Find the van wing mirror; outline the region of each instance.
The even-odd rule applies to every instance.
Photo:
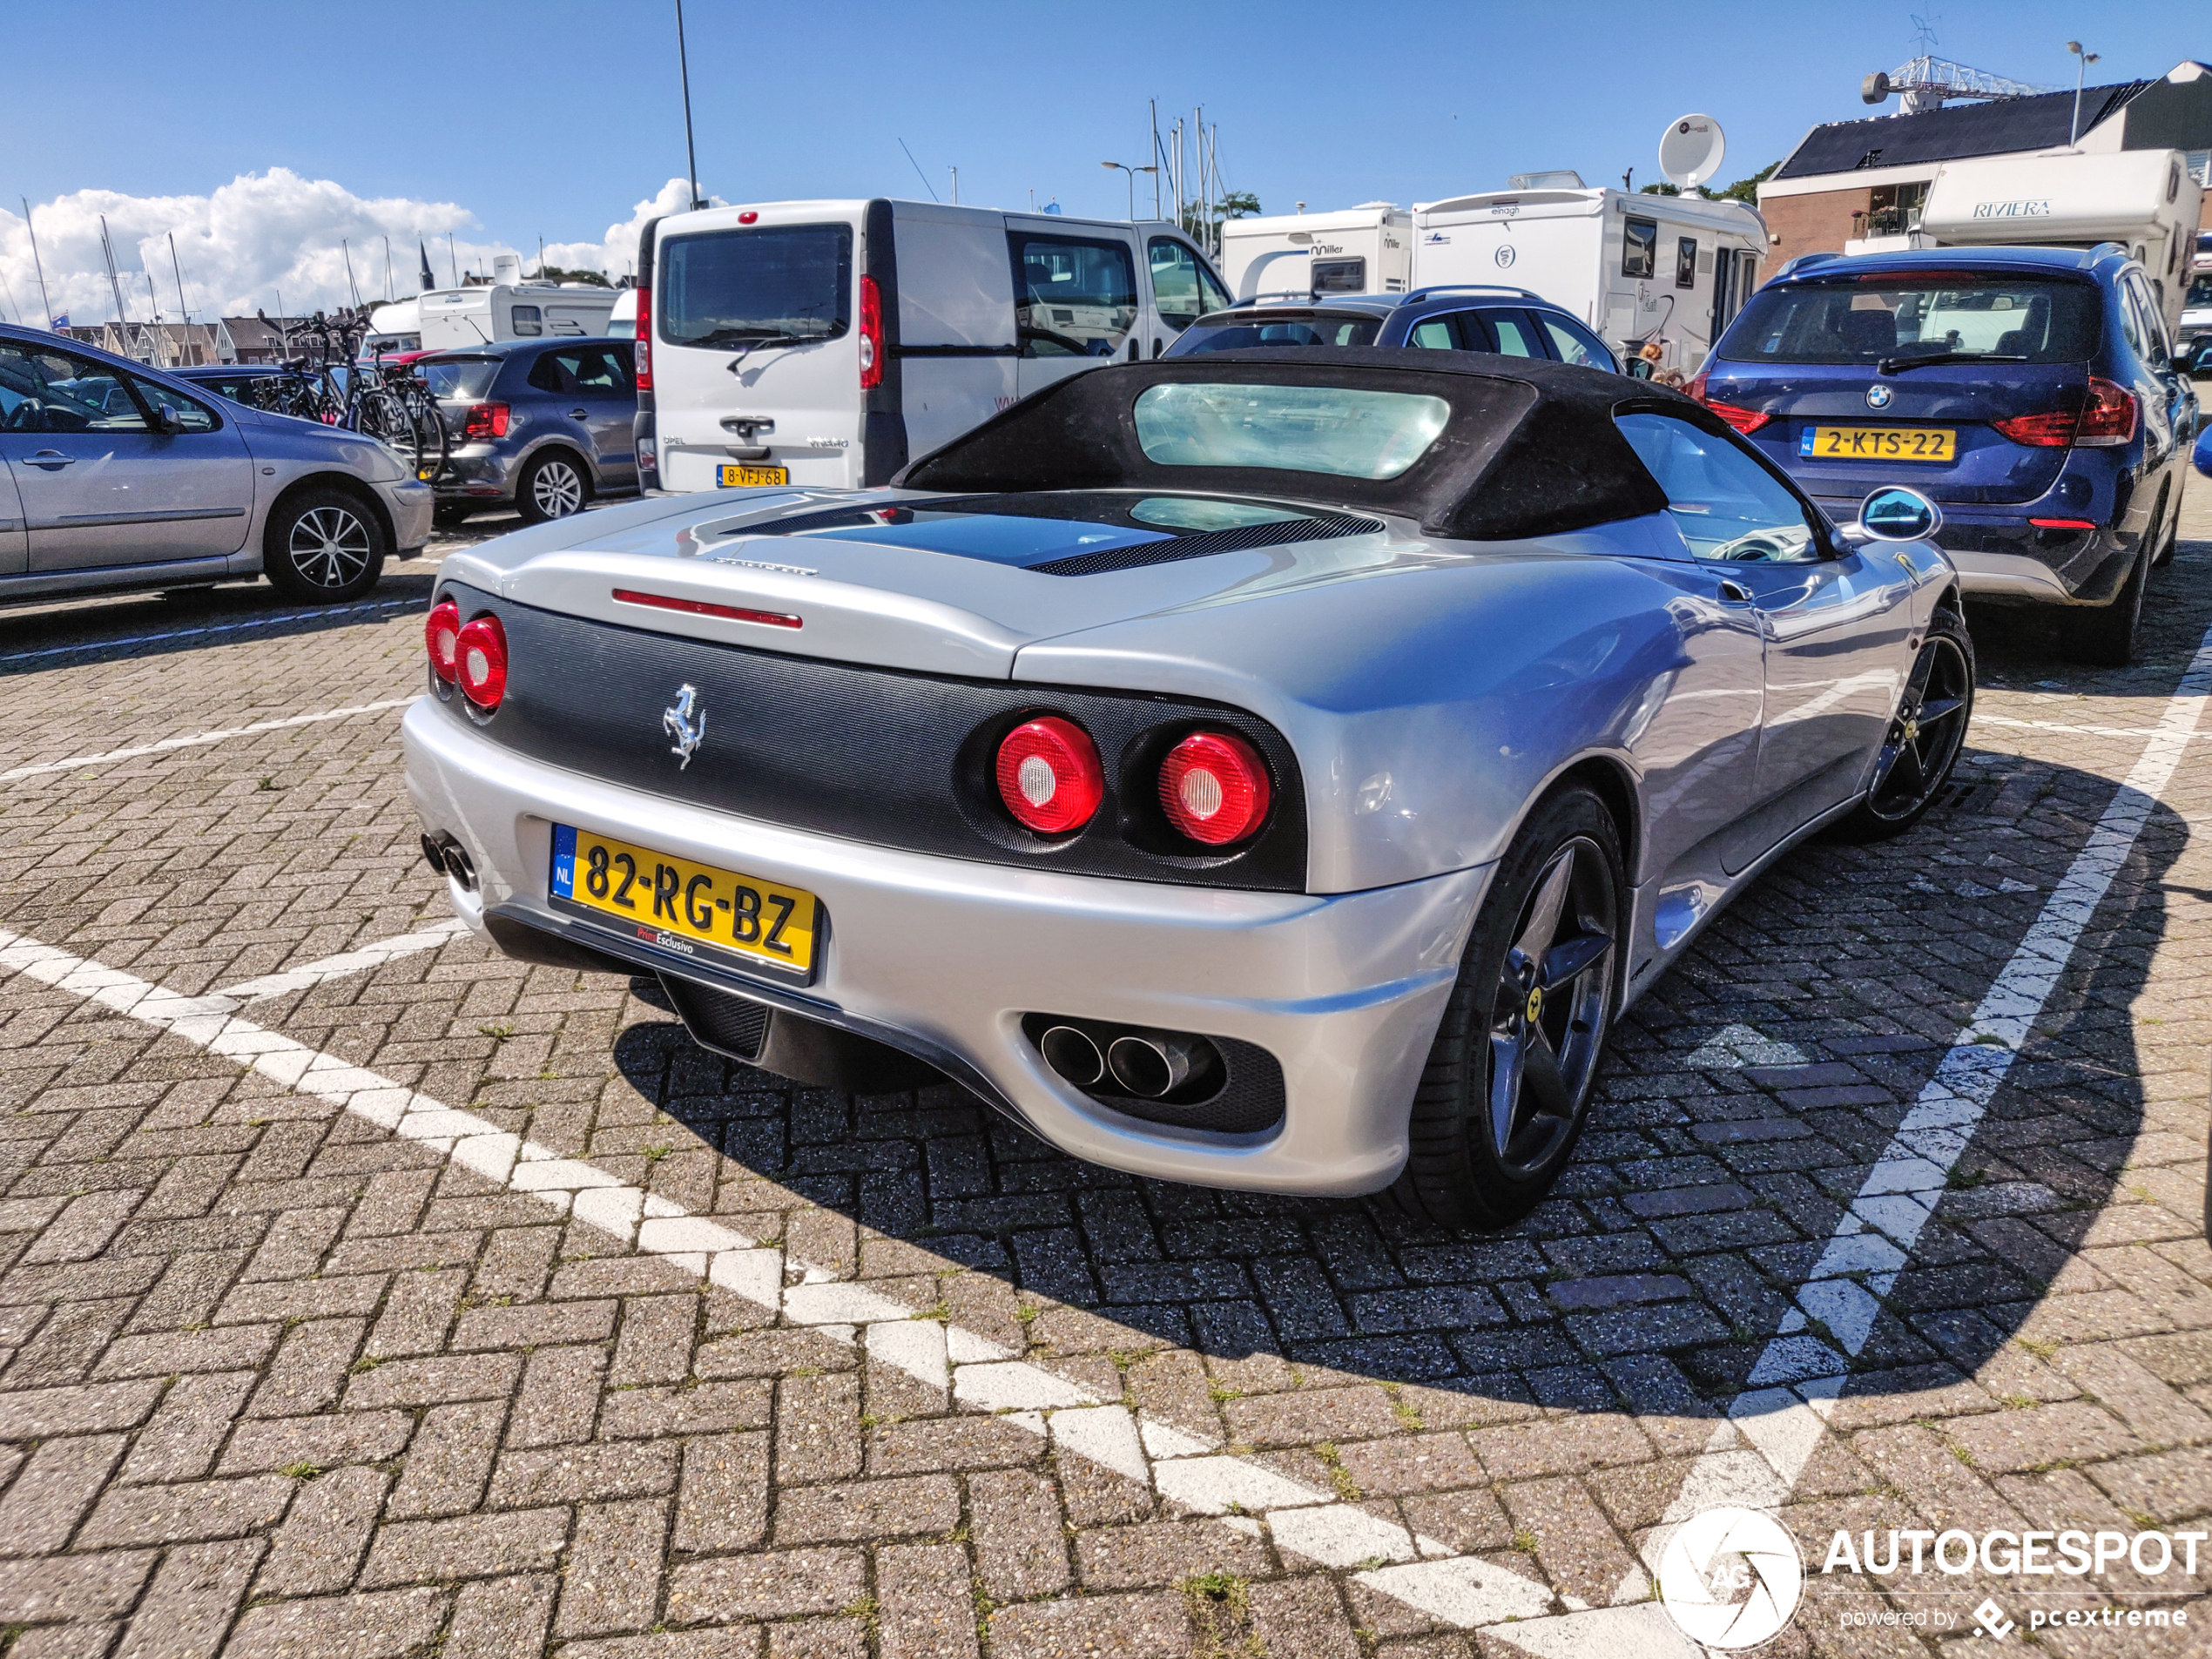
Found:
[[[1871,492],[1862,502],[1855,539],[1905,542],[1925,540],[1936,535],[1941,528],[1942,516],[1938,506],[1917,490],[1903,486],[1886,486]]]

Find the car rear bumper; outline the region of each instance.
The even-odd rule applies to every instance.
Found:
[[[488,504],[514,500],[521,455],[492,444],[466,444],[454,447],[435,482],[437,502],[442,504],[474,502]]]
[[[920,1055],[1069,1154],[1141,1175],[1224,1188],[1308,1194],[1360,1194],[1388,1184],[1406,1160],[1408,1105],[1456,976],[1468,927],[1493,866],[1348,895],[1309,895],[1188,887],[1032,871],[890,850],[701,810],[603,783],[513,752],[458,723],[427,698],[402,723],[408,786],[427,831],[459,839],[477,873],[478,892],[450,883],[455,910],[481,931],[486,911],[567,937],[637,967],[748,995]],[[548,898],[552,826],[556,821],[814,893],[829,918],[814,980],[803,988],[764,984],[555,911]],[[1031,1012],[1189,1032],[1258,1045],[1281,1064],[1285,1103],[1280,1123],[1257,1135],[1217,1135],[1127,1116],[1092,1100],[1049,1070],[1022,1025]]]
[[[1960,590],[1967,596],[1999,603],[2099,605],[2111,603],[2126,580],[2136,550],[2133,538],[2122,538],[2108,525],[2067,529],[2040,527],[2030,522],[2035,518],[2085,519],[2081,510],[2047,496],[2036,503],[1996,508],[1943,504],[1943,525],[1935,538],[1959,572]],[[1858,502],[1816,498],[1831,517],[1847,523],[1857,516]]]

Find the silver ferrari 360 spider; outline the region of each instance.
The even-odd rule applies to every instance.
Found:
[[[1144,1175],[1231,1188],[1350,1195],[1386,1187],[1436,1223],[1497,1228],[1527,1212],[1560,1174],[1585,1118],[1610,1025],[1732,894],[1793,842],[1822,829],[1862,840],[1899,833],[1925,811],[1959,755],[1972,708],[1973,660],[1933,508],[1909,489],[1879,490],[1839,529],[1714,415],[1677,395],[1588,369],[1490,357],[1331,349],[1218,354],[1109,368],[1058,382],[871,490],[761,489],[656,499],[517,533],[447,558],[427,625],[429,691],[405,718],[406,767],[430,856],[462,918],[518,959],[653,975],[703,1045],[802,1082],[885,1092],[943,1073],[1070,1154]]]

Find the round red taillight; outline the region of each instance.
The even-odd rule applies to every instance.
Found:
[[[489,615],[475,618],[460,630],[455,643],[457,680],[469,701],[488,713],[496,709],[504,695],[508,672],[508,653],[503,631],[496,617]]]
[[[1160,772],[1159,799],[1170,820],[1179,833],[1207,846],[1223,846],[1244,839],[1262,826],[1272,795],[1265,766],[1257,752],[1244,739],[1227,732],[1199,732],[1184,738],[1169,753]]]
[[[1082,728],[1063,718],[1049,716],[1029,720],[1011,732],[1000,745],[995,767],[995,779],[1001,799],[1016,820],[1035,832],[1059,834],[1081,828],[1094,816],[1104,794],[1104,773],[1095,745]]]
[[[428,615],[425,626],[425,642],[432,669],[439,679],[451,685],[457,676],[457,640],[462,626],[456,603],[448,600],[435,606]]]

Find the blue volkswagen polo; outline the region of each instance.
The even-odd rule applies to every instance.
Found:
[[[2086,660],[2119,664],[2133,659],[2148,571],[2172,557],[2197,405],[2142,267],[2114,244],[2086,250],[2026,247],[1932,250],[1852,257],[1815,253],[1793,261],[1750,300],[1688,388],[1781,465],[1839,523],[1849,522],[1870,489],[1908,475],[1944,509],[1943,543],[1969,596],[1992,603],[2064,605],[2069,645]]]

